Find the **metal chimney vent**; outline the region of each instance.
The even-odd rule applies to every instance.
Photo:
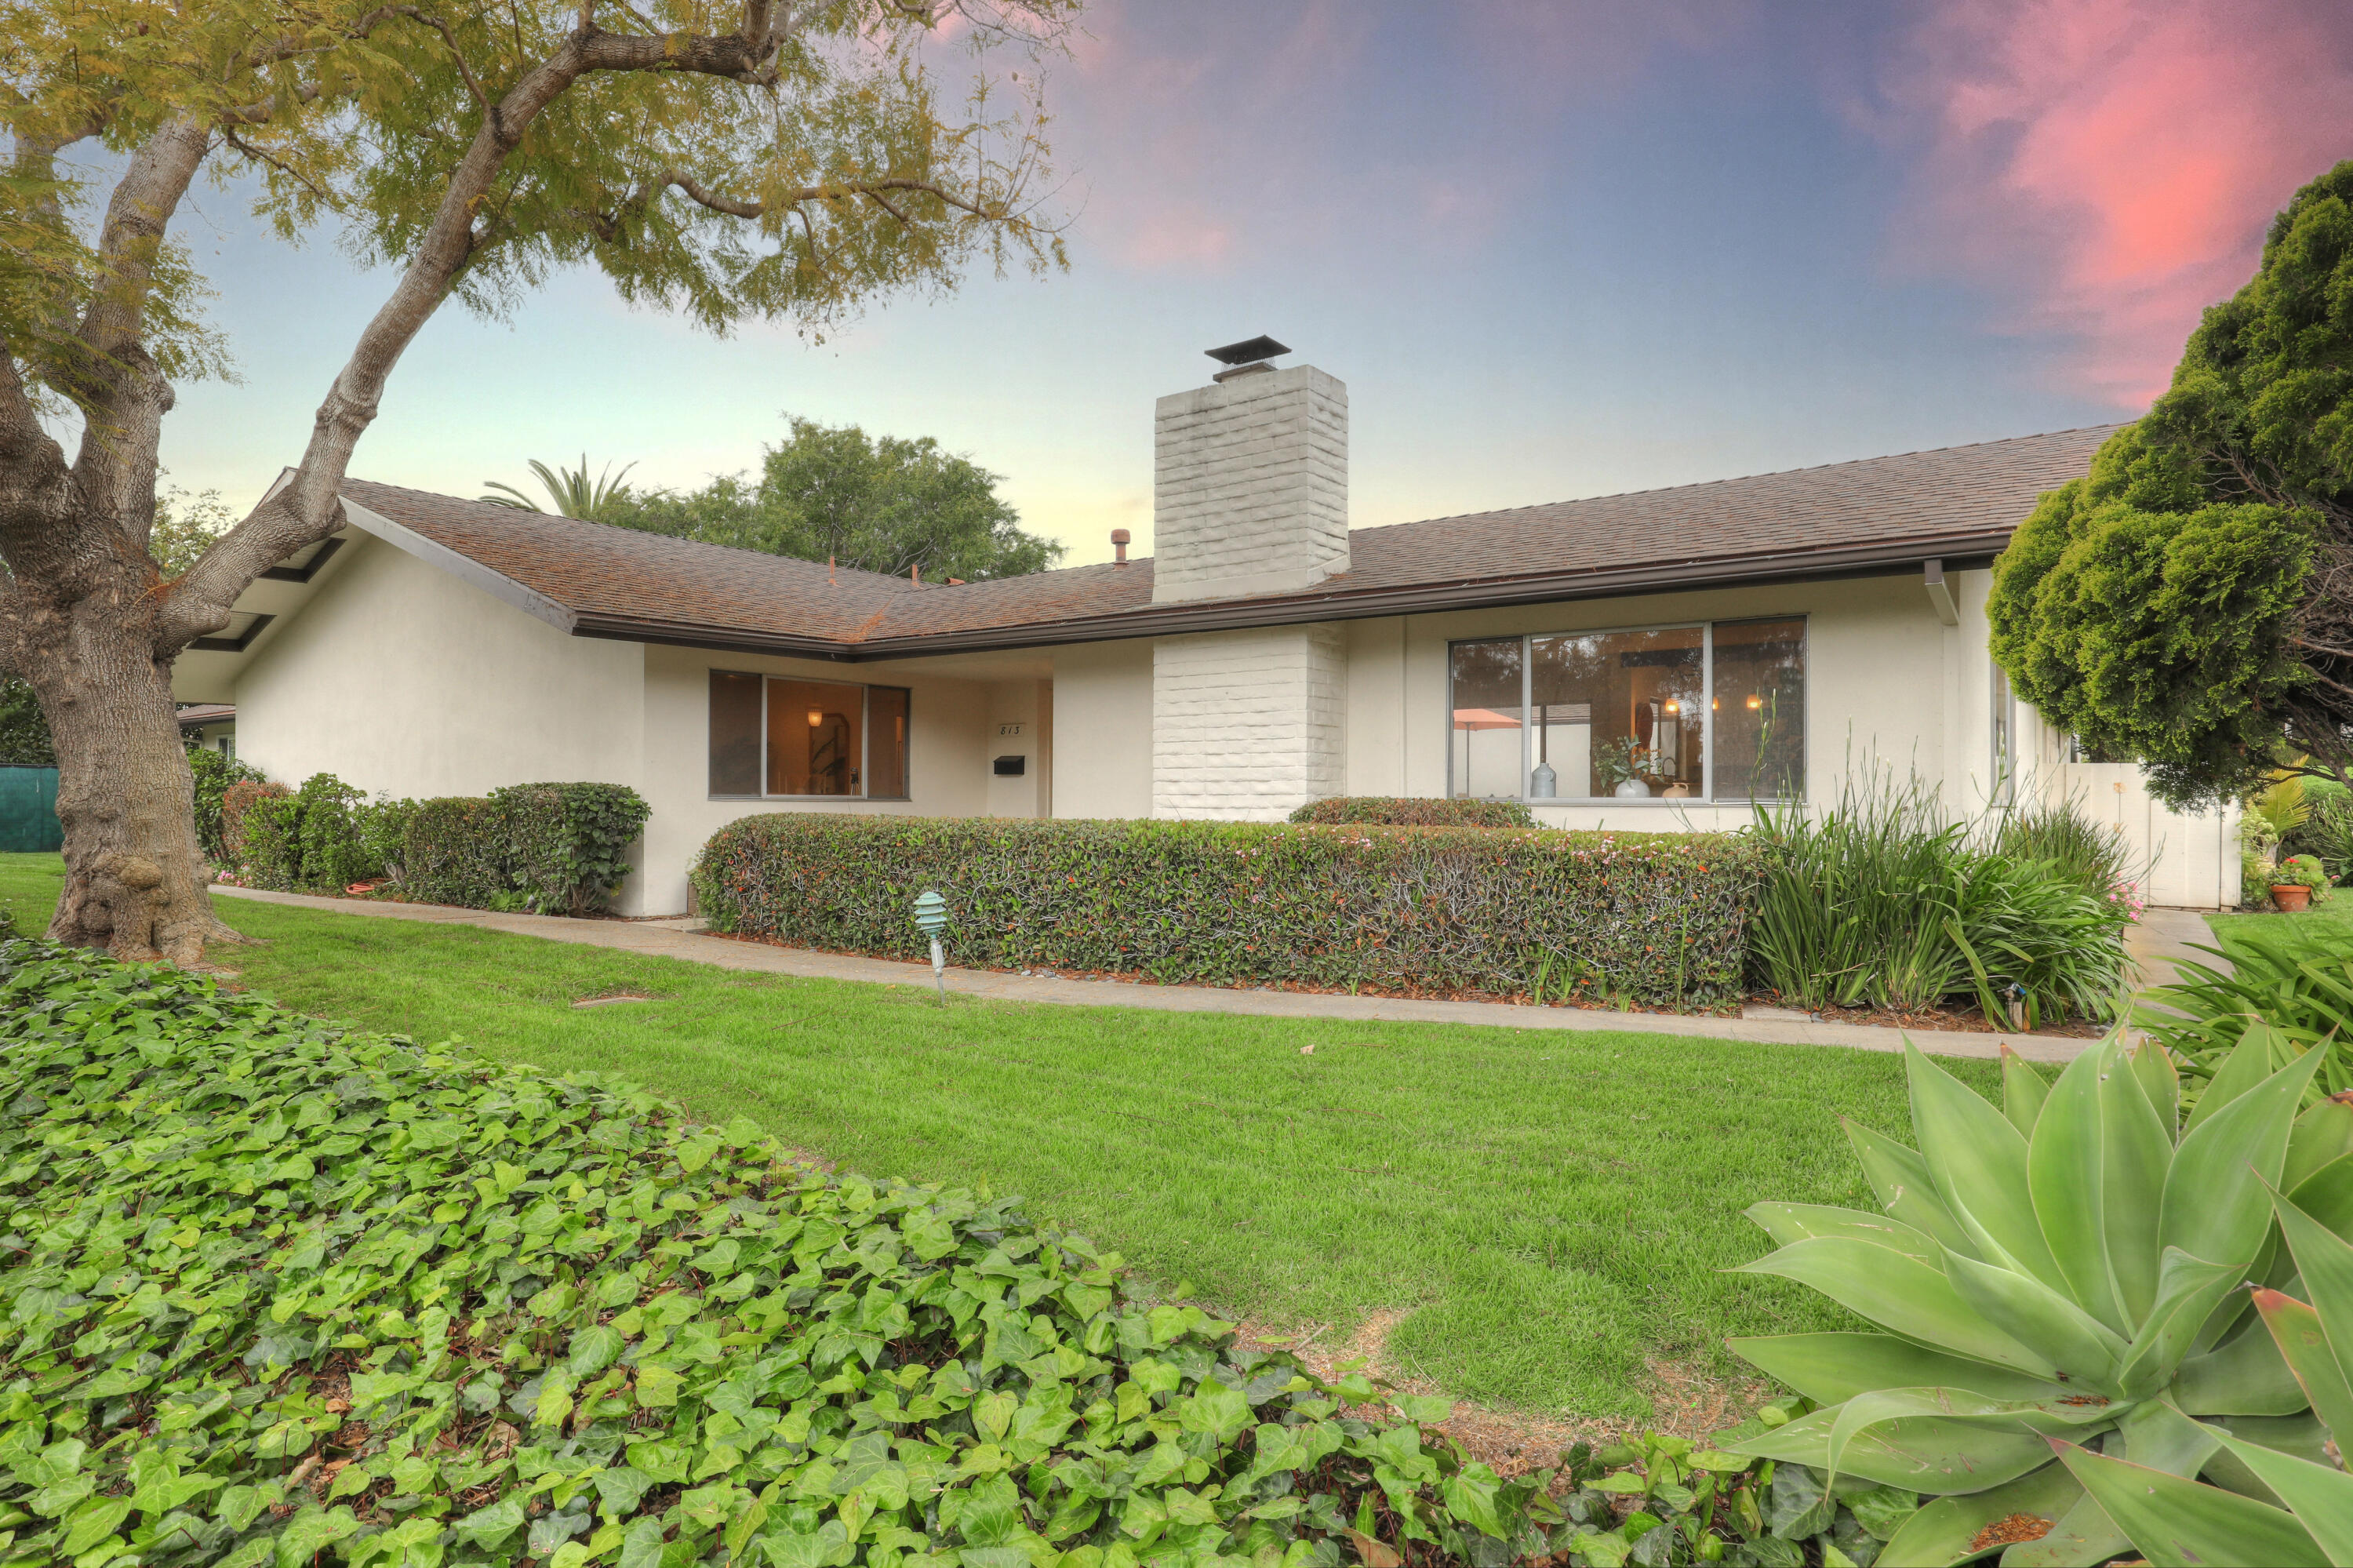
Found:
[[[1290,353],[1289,347],[1269,336],[1262,334],[1247,340],[1205,351],[1208,356],[1229,366],[1238,366]]]

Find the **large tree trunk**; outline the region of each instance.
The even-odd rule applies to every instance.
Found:
[[[241,939],[212,914],[204,860],[193,830],[193,777],[179,736],[168,662],[155,659],[139,578],[152,576],[144,561],[124,561],[113,582],[47,616],[37,615],[20,650],[21,673],[34,688],[50,725],[59,768],[58,810],[64,832],[67,881],[47,934],[54,940],[103,948],[119,958],[199,963],[207,941]]]

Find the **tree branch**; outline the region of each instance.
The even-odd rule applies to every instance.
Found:
[[[444,41],[455,68],[477,103],[486,112],[493,111],[493,102],[467,60],[453,31],[446,22],[413,5],[397,4],[380,6],[364,16],[353,31],[353,37],[364,38],[369,37],[379,21],[396,16],[405,18],[438,32]]]
[[[593,0],[583,0],[580,24],[554,52],[487,108],[472,142],[452,172],[438,206],[393,291],[368,323],[315,416],[312,436],[294,473],[265,503],[210,547],[189,570],[169,586],[154,624],[154,651],[163,657],[226,623],[237,599],[262,570],[344,525],[339,492],[358,440],[375,418],[384,387],[402,354],[436,311],[475,251],[475,220],[508,159],[538,117],[584,76],[596,72],[657,71],[707,75],[754,84],[776,79],[775,56],[782,42],[773,20],[761,37],[669,34],[619,35],[604,32],[593,23]]]
[[[630,197],[628,206],[641,206],[670,188],[677,188],[691,200],[712,211],[741,218],[757,219],[777,210],[795,209],[811,201],[864,197],[873,201],[902,224],[910,222],[905,214],[884,196],[883,192],[926,193],[950,207],[984,219],[997,216],[980,205],[931,181],[904,176],[801,187],[786,193],[778,202],[768,203],[727,197],[712,191],[683,172],[670,170]]]

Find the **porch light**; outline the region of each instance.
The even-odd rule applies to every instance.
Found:
[[[913,902],[914,922],[920,931],[928,938],[931,960],[941,1000],[944,1002],[944,962],[941,936],[947,925],[946,903],[937,891],[926,890]]]
[[[1679,714],[1680,710],[1679,702],[1672,700],[1665,702],[1664,708],[1665,714],[1672,715]]]
[[[820,709],[813,707],[807,710],[807,718],[808,726],[813,728],[819,727],[823,721],[823,715]]]
[[[1761,708],[1761,696],[1752,694],[1746,699],[1746,706],[1752,711]]]

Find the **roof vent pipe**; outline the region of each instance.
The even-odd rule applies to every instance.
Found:
[[[1129,530],[1123,528],[1112,530],[1110,537],[1114,549],[1114,565],[1123,566],[1127,565],[1127,550],[1132,536]]]

